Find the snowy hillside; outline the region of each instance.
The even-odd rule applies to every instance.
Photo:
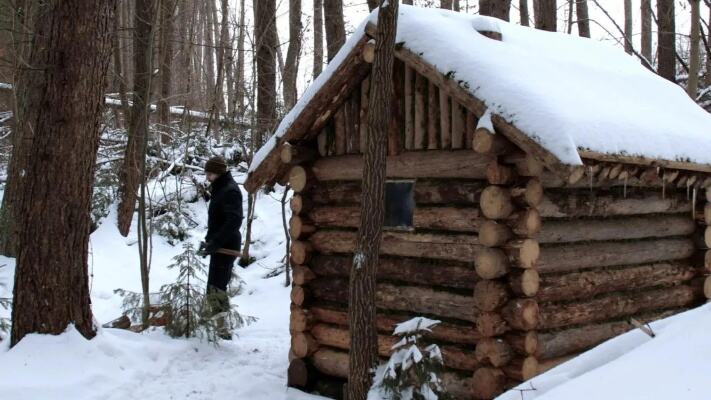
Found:
[[[711,330],[711,304],[653,323],[651,327],[656,336],[652,338],[638,329],[627,333],[602,344],[578,357],[522,384],[516,388],[500,396],[496,400],[593,400],[608,399],[641,400],[706,400],[710,398],[709,377],[711,373],[711,342],[708,337]]]
[[[73,327],[61,336],[31,335],[22,340],[12,351],[8,351],[9,339],[0,343],[0,396],[3,400],[26,399],[160,399],[279,399],[302,400],[319,398],[286,388],[287,357],[289,346],[288,318],[289,310],[289,289],[284,287],[284,274],[268,279],[262,278],[272,269],[281,264],[284,253],[284,236],[281,219],[281,192],[269,195],[259,194],[253,232],[256,236],[252,254],[259,260],[246,269],[235,268],[245,283],[244,293],[231,299],[241,313],[259,318],[258,322],[237,331],[238,337],[217,347],[207,342],[169,338],[161,329],[141,334],[115,329],[101,329],[95,339],[87,342]],[[91,237],[90,271],[93,275],[90,285],[94,317],[102,324],[121,315],[121,298],[112,291],[117,288],[140,291],[140,282],[135,228],[127,239],[120,236],[115,225],[115,216],[113,210]],[[172,257],[182,250],[181,246],[170,246],[163,237],[155,235],[151,277],[151,290],[155,291],[163,284],[173,281],[177,272],[166,268]],[[0,261],[0,285],[0,297],[11,297],[14,260],[3,257]],[[201,225],[192,231],[190,240],[197,245],[206,231],[207,203],[201,200],[189,205]],[[0,317],[9,317],[9,312],[0,309]]]

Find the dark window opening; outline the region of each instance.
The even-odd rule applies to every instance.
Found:
[[[414,197],[414,181],[386,181],[385,201],[386,205],[385,210],[385,215],[384,228],[399,229],[411,229],[413,226],[413,215],[415,206]]]

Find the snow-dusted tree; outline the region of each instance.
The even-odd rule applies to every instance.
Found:
[[[373,386],[369,394],[369,400],[442,400],[452,398],[446,392],[438,375],[442,371],[443,361],[439,347],[434,344],[424,347],[417,341],[441,321],[421,317],[417,317],[397,325],[393,333],[401,338],[393,348],[393,353],[387,363],[378,369]]]

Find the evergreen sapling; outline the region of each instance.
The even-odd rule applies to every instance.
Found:
[[[438,375],[442,371],[443,361],[441,353],[437,345],[433,344],[423,347],[417,342],[425,333],[430,332],[432,327],[441,322],[422,317],[417,317],[397,325],[393,333],[401,339],[392,347],[393,353],[387,363],[380,366],[376,372],[374,382],[368,396],[368,400],[446,400],[452,398],[446,392]]]

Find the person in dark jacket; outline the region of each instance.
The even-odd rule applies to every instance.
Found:
[[[216,253],[218,249],[222,248],[239,251],[241,246],[241,240],[240,229],[243,217],[242,204],[242,195],[239,187],[228,170],[226,162],[222,157],[212,157],[206,163],[204,168],[207,178],[211,182],[210,189],[211,194],[208,212],[208,230],[204,242],[198,253],[203,256],[210,255],[210,259],[207,286],[207,294],[213,315],[229,311],[229,300],[226,293],[227,287],[232,276],[232,271],[236,257],[231,255]]]

